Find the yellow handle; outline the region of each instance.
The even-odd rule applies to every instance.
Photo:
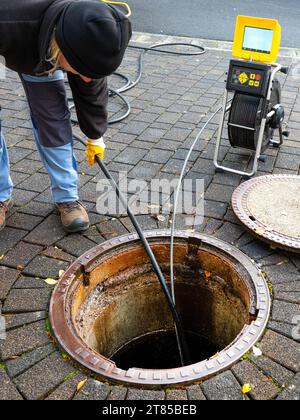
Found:
[[[123,2],[107,0],[99,0],[101,1],[108,4],[119,5],[125,7],[128,11],[127,15],[126,16],[126,17],[130,17],[132,14],[131,8],[130,7],[127,3]]]
[[[91,166],[95,164],[96,162],[96,156],[97,156],[102,160],[104,160],[105,155],[105,151],[106,149],[104,143],[103,146],[96,145],[92,144],[88,139],[87,144],[87,145],[85,153],[87,157],[88,164]]]

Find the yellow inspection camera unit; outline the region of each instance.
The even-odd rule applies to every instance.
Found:
[[[283,142],[283,136],[288,136],[289,132],[284,132],[282,126],[284,119],[284,109],[281,103],[281,84],[275,76],[279,72],[288,74],[288,68],[275,63],[279,52],[281,39],[281,28],[277,20],[258,18],[243,16],[238,16],[236,26],[233,50],[233,58],[230,62],[221,118],[217,140],[214,162],[217,171],[225,171],[248,177],[252,176],[257,172],[259,160],[264,161],[262,154],[269,146],[279,147]],[[242,171],[219,164],[219,154],[225,121],[227,119],[229,141],[232,147],[251,150],[255,152],[253,167],[249,172]],[[279,129],[279,141],[274,141],[274,132]],[[233,98],[229,100],[229,93],[233,93]]]

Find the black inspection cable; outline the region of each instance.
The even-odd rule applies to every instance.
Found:
[[[96,161],[106,177],[112,184],[121,203],[126,209],[128,215],[133,225],[137,232],[145,250],[149,258],[161,285],[171,311],[175,323],[178,340],[178,344],[181,362],[183,366],[189,365],[191,362],[189,351],[186,340],[182,325],[182,322],[174,304],[163,274],[154,254],[136,218],[130,208],[127,201],[122,194],[119,187],[110,173],[106,166],[98,156],[96,156]],[[73,133],[73,137],[86,147],[86,142]]]
[[[112,184],[120,201],[125,208],[132,223],[137,232],[161,285],[171,311],[174,320],[177,340],[181,363],[184,366],[189,365],[191,361],[189,350],[183,328],[181,319],[167,285],[166,281],[154,254],[141,228],[119,188],[106,166],[98,156],[96,156],[96,161],[106,177]],[[121,94],[136,86],[141,79],[143,72],[143,60],[147,51],[176,55],[187,56],[196,56],[204,54],[205,50],[203,47],[186,43],[168,43],[166,44],[156,44],[147,48],[136,46],[129,46],[132,48],[142,50],[139,59],[139,64],[138,75],[135,81],[131,81],[127,76],[119,73],[115,73],[116,76],[123,78],[126,82],[124,86],[116,90],[109,89],[109,96],[117,96],[125,103],[127,110],[124,115],[109,121],[109,125],[122,121],[129,116],[131,109],[130,102]],[[191,52],[185,53],[173,51],[167,51],[160,48],[167,46],[186,46],[196,48],[201,51],[193,53]],[[82,145],[86,146],[85,141],[75,134],[74,138],[78,140]],[[71,122],[77,125],[78,121],[72,117]],[[74,103],[70,108],[71,110],[74,106]],[[68,98],[70,102],[73,98]]]

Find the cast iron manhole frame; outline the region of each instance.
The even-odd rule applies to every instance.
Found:
[[[76,279],[76,273],[81,272],[96,265],[99,258],[109,250],[121,248],[126,244],[130,245],[141,244],[137,234],[131,234],[116,238],[99,245],[87,252],[70,266],[62,276],[53,293],[50,304],[50,319],[54,335],[59,345],[79,364],[103,379],[112,381],[114,383],[129,384],[144,387],[165,387],[163,386],[190,384],[196,381],[203,380],[227,369],[237,362],[257,343],[264,333],[269,319],[271,307],[271,299],[267,283],[261,271],[252,260],[238,249],[225,242],[210,236],[198,233],[191,233],[184,231],[176,231],[175,240],[183,240],[188,242],[197,240],[203,245],[211,249],[214,248],[231,258],[236,259],[248,273],[252,283],[251,287],[256,298],[256,302],[251,302],[251,310],[255,312],[255,318],[250,325],[246,325],[243,330],[229,346],[221,351],[211,359],[202,361],[192,365],[172,369],[158,370],[131,368],[127,372],[115,366],[114,362],[101,355],[87,346],[79,336],[75,334],[66,315],[67,311],[65,305],[70,287]],[[170,239],[170,230],[156,230],[145,232],[146,238],[150,241]]]
[[[267,226],[261,221],[255,219],[248,206],[248,197],[255,188],[267,183],[273,182],[277,180],[282,181],[296,180],[300,182],[300,176],[294,175],[279,174],[277,175],[268,175],[254,178],[243,183],[234,191],[232,198],[232,208],[235,214],[242,224],[251,234],[274,247],[297,253],[300,253],[300,239],[294,238],[273,230],[269,230]]]

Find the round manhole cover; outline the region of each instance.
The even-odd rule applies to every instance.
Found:
[[[235,213],[245,227],[261,239],[270,243],[275,247],[287,249],[296,252],[300,252],[300,176],[286,175],[270,175],[256,178],[246,182],[237,188],[232,197],[232,205]]]
[[[50,308],[50,317],[54,333],[59,343],[70,356],[81,365],[105,379],[124,384],[130,383],[142,386],[166,386],[174,384],[193,383],[223,371],[236,362],[259,340],[267,324],[270,311],[270,297],[267,283],[258,267],[245,255],[237,249],[217,239],[200,234],[177,231],[174,249],[176,296],[178,310],[181,315],[192,358],[190,366],[181,367],[174,337],[174,323],[157,279],[137,235],[129,235],[113,239],[90,250],[74,263],[63,275],[52,297]],[[145,233],[169,284],[170,231],[154,231]]]

